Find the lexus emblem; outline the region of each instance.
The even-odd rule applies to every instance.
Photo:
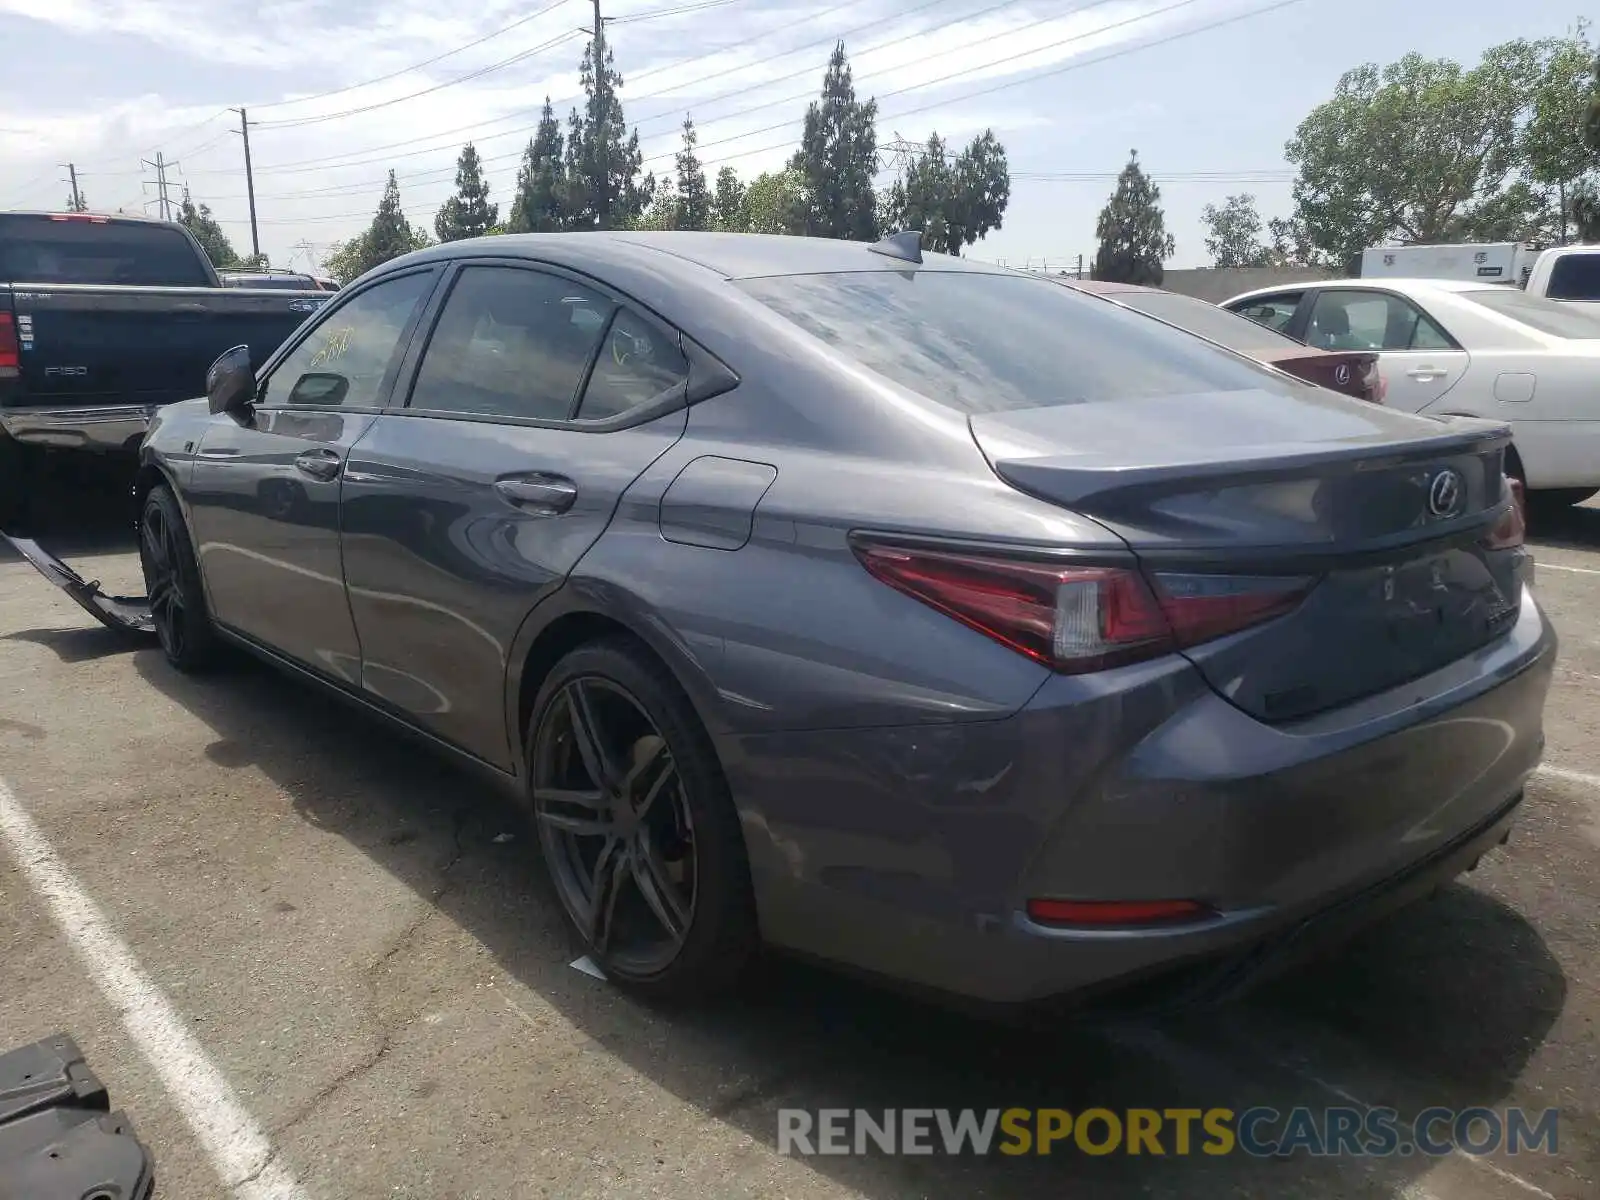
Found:
[[[1349,383],[1351,375],[1349,366],[1346,364],[1340,364],[1336,366],[1334,374],[1335,381],[1338,385],[1343,386]]]
[[[1446,468],[1437,473],[1430,482],[1428,492],[1428,510],[1433,517],[1442,518],[1453,515],[1462,501],[1462,477],[1456,470]]]

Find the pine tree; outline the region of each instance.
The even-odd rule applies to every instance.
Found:
[[[640,179],[642,160],[637,130],[628,133],[618,92],[624,83],[602,33],[587,44],[580,77],[587,100],[582,111],[575,108],[569,112],[565,159],[567,182],[567,201],[571,227],[582,229],[608,229],[628,226],[634,222],[654,197],[655,181],[652,174]]]
[[[558,231],[567,227],[567,181],[563,159],[564,137],[547,95],[536,134],[526,148],[518,174],[516,195],[508,222],[508,231],[516,233]]]
[[[227,268],[239,266],[241,261],[206,204],[195,206],[186,187],[180,207],[179,220],[198,241],[215,268]]]
[[[712,202],[713,221],[716,229],[732,232],[748,231],[749,219],[746,203],[746,188],[732,166],[723,166],[718,173],[715,192]]]
[[[794,232],[818,236],[872,241],[877,235],[877,195],[873,185],[877,169],[875,124],[877,101],[857,102],[843,41],[839,41],[832,54],[824,79],[821,100],[810,103],[805,118],[801,147],[789,164],[801,176],[801,194],[790,222]]]
[[[66,211],[79,213],[88,212],[88,202],[81,188],[68,195],[66,202]]]
[[[1096,231],[1101,243],[1093,265],[1092,279],[1159,287],[1164,277],[1163,261],[1175,252],[1175,240],[1165,230],[1163,213],[1159,205],[1160,193],[1139,166],[1135,150],[1119,176],[1117,187],[1099,217]]]
[[[704,230],[710,228],[713,200],[704,171],[696,153],[697,136],[692,118],[686,115],[683,125],[683,146],[676,156],[676,182],[675,227],[684,230]]]
[[[444,202],[435,218],[435,231],[440,241],[445,242],[484,236],[493,228],[498,220],[499,207],[488,200],[489,189],[482,173],[482,161],[473,144],[468,142],[458,158],[456,177],[456,193]]]

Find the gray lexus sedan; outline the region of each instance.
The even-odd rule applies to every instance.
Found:
[[[1529,591],[1530,563],[1504,472],[1506,426],[1393,412],[1293,380],[1155,320],[1033,277],[922,251],[915,233],[877,243],[695,233],[501,236],[437,246],[386,264],[342,291],[264,364],[233,350],[211,369],[208,397],[164,409],[142,448],[141,550],[154,626],[173,667],[198,671],[231,643],[352,700],[515,789],[532,811],[554,890],[594,961],[615,982],[659,997],[686,998],[730,983],[761,943],[947,994],[991,1002],[1038,1002],[1173,975],[1217,993],[1462,872],[1505,837],[1539,755],[1556,639]]]

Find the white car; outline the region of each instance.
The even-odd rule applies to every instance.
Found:
[[[1514,431],[1506,471],[1522,481],[1531,511],[1548,511],[1579,503],[1600,491],[1600,314],[1529,295],[1512,286],[1443,280],[1382,278],[1331,281],[1257,290],[1226,300],[1221,306],[1326,350],[1378,350],[1388,406],[1427,414],[1483,417],[1507,421]]]

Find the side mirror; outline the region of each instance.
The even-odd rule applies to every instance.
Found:
[[[215,415],[225,413],[239,414],[249,409],[257,397],[256,383],[248,346],[241,345],[229,349],[216,359],[207,371],[206,390],[210,412]]]
[[[349,390],[349,379],[343,375],[332,373],[306,373],[299,378],[288,396],[287,403],[291,406],[336,406],[342,403]]]

